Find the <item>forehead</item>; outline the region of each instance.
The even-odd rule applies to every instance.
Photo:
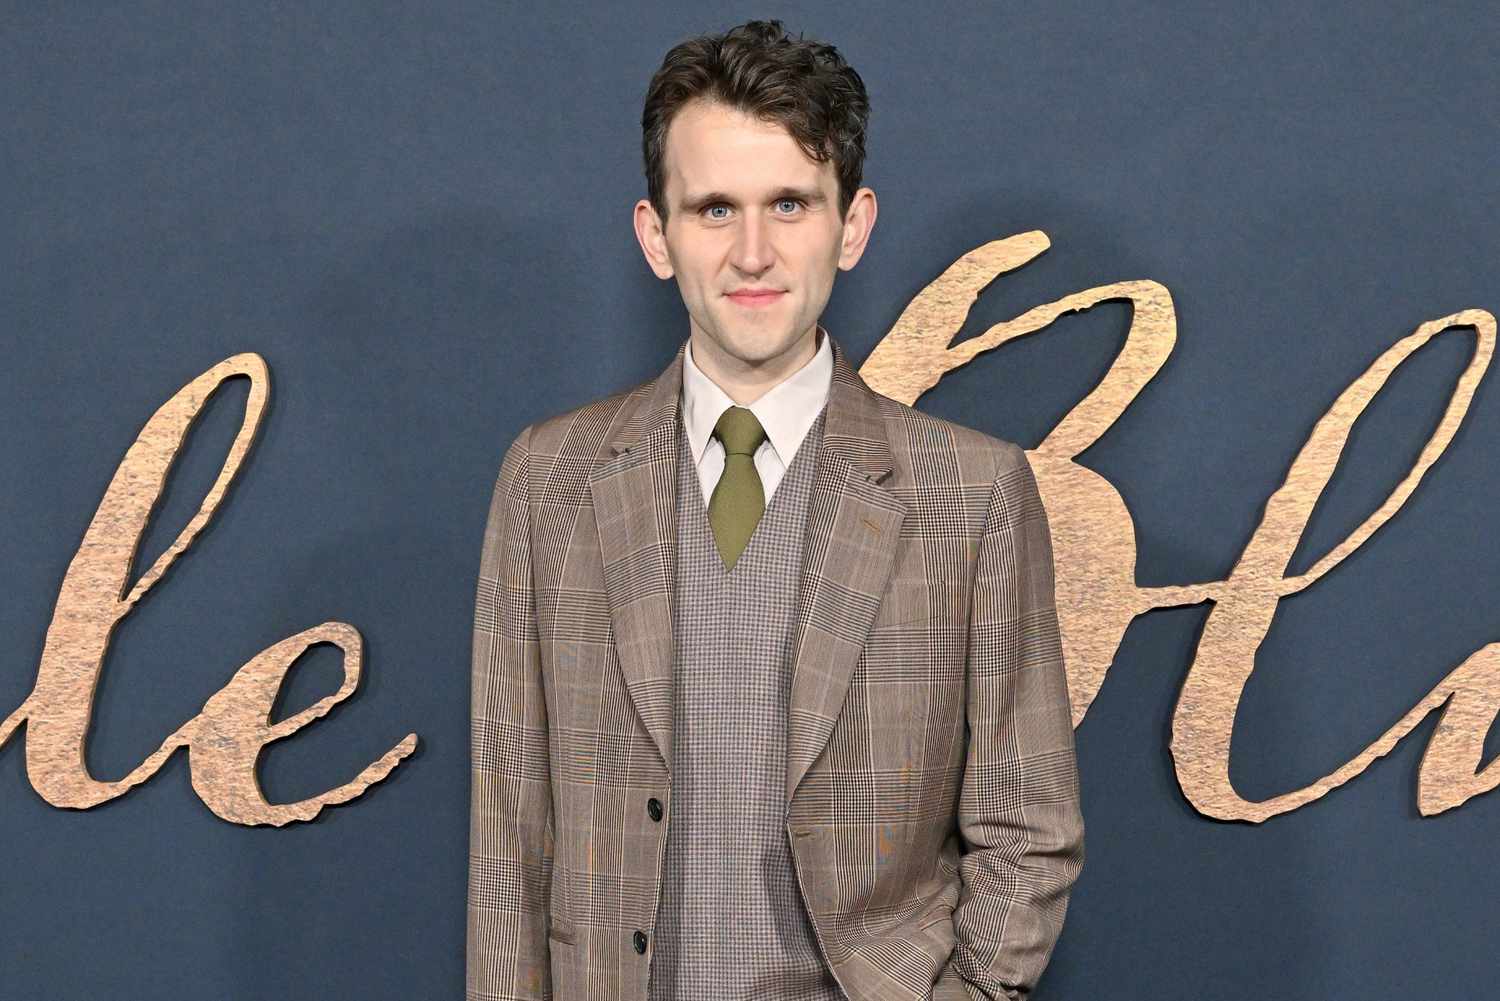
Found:
[[[836,184],[836,170],[831,160],[820,163],[808,156],[782,125],[761,120],[728,106],[699,99],[688,103],[674,116],[667,133],[664,162],[667,188],[679,197],[706,190],[743,192],[749,194],[790,185],[830,187]]]

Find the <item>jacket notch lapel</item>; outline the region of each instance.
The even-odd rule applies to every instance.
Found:
[[[825,746],[841,712],[855,668],[893,569],[899,534],[907,511],[905,503],[881,483],[892,470],[892,455],[877,395],[859,378],[835,340],[834,367],[822,444],[808,509],[796,619],[788,725],[786,794],[789,804],[800,782]]]
[[[605,588],[614,635],[614,644],[632,703],[670,771],[671,762],[673,703],[673,598],[676,552],[676,455],[679,433],[678,407],[685,340],[673,362],[630,404],[622,407],[608,445],[588,477],[598,534]]]

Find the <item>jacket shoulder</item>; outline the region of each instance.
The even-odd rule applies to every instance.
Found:
[[[529,427],[531,456],[545,460],[562,458],[591,460],[600,454],[612,438],[619,424],[650,392],[653,382],[649,380],[633,387],[537,421]]]
[[[892,452],[893,466],[903,481],[920,488],[925,487],[988,485],[1018,463],[1026,462],[1024,450],[1014,442],[925,412],[877,393],[878,403]]]

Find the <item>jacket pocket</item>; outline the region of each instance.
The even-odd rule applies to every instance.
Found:
[[[932,620],[948,622],[964,621],[967,611],[967,592],[962,583],[945,580],[920,578],[898,578],[891,583],[883,595],[872,627],[877,629],[884,626],[907,625]]]

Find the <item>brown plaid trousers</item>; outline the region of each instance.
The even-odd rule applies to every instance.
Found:
[[[1029,462],[1017,445],[917,411],[868,388],[835,340],[832,384],[808,512],[794,636],[786,763],[787,827],[800,887],[823,954],[850,1001],[994,1001],[1027,998],[1052,954],[1084,856],[1083,827],[1048,523]],[[684,340],[671,364],[651,382],[524,428],[504,454],[490,505],[477,586],[472,665],[472,786],[467,915],[467,999],[645,1000],[671,790],[676,460]]]

